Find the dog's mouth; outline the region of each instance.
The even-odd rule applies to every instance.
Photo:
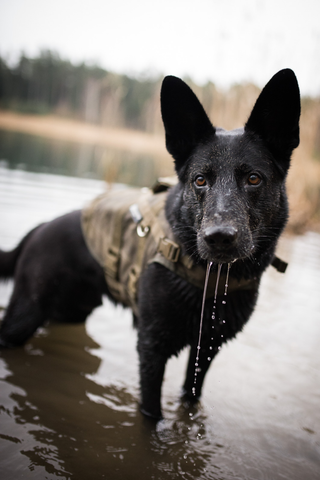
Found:
[[[234,252],[227,253],[229,252],[223,252],[212,251],[208,252],[204,253],[206,254],[201,255],[203,260],[207,261],[205,262],[210,262],[218,264],[230,264],[236,262],[239,258],[243,258],[243,256],[239,256],[238,252]]]
[[[250,257],[250,251],[241,251],[236,250],[228,252],[210,251],[201,251],[200,256],[205,263],[226,264],[230,264],[234,263],[239,260],[244,260]],[[253,246],[251,253],[254,248]]]

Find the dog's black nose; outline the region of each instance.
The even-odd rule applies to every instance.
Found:
[[[212,226],[214,227],[209,227],[205,230],[204,235],[204,239],[210,247],[222,248],[226,248],[230,247],[236,242],[238,230],[234,227],[230,226]]]

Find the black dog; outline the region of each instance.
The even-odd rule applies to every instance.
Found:
[[[213,262],[213,271],[217,270],[217,264],[232,264],[230,275],[239,281],[252,280],[250,288],[229,292],[225,306],[218,297],[212,337],[212,318],[213,298],[207,298],[204,309],[202,340],[195,384],[195,365],[203,291],[160,264],[153,263],[144,269],[140,278],[138,294],[139,316],[136,320],[138,331],[138,348],[140,360],[141,408],[143,413],[156,418],[161,418],[160,397],[165,365],[169,357],[176,354],[187,345],[191,346],[189,363],[183,390],[185,397],[193,400],[200,396],[204,378],[212,359],[222,344],[240,331],[252,313],[257,299],[259,282],[263,272],[273,259],[277,241],[287,221],[288,211],[285,182],[292,151],[299,143],[300,94],[294,73],[287,69],[276,74],[262,91],[244,128],[228,132],[212,126],[202,106],[190,88],[180,79],[170,76],[165,78],[162,86],[161,103],[167,149],[174,159],[179,182],[168,191],[165,209],[167,219],[183,253],[205,269],[208,262]],[[12,252],[0,252],[0,278],[15,277],[14,291],[1,326],[1,345],[6,346],[23,344],[47,318],[78,322],[83,320],[99,305],[104,294],[112,298],[102,268],[90,254],[85,242],[81,227],[81,212],[74,212],[33,229]]]

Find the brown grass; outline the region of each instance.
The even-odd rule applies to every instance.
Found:
[[[294,154],[287,182],[290,210],[290,214],[288,230],[295,233],[300,233],[307,229],[312,229],[320,231],[320,162],[309,157],[305,152],[303,146]]]
[[[320,128],[320,106],[319,99],[302,100],[302,111],[300,125],[300,145],[294,153],[292,164],[288,177],[288,190],[290,209],[290,218],[288,228],[294,232],[300,232],[309,229],[315,229],[320,231],[320,163],[319,158],[316,158],[318,148]]]

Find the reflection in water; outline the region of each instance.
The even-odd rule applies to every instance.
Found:
[[[204,469],[210,452],[205,452],[205,441],[200,452],[194,450],[196,440],[204,435],[204,417],[193,418],[185,411],[179,421],[160,424],[157,429],[137,413],[137,397],[131,394],[125,387],[115,386],[102,387],[88,378],[98,369],[101,360],[87,351],[98,347],[87,334],[84,325],[53,325],[30,341],[24,349],[6,351],[1,354],[7,369],[1,392],[1,403],[3,407],[1,418],[1,437],[6,446],[6,460],[2,461],[2,467],[7,479],[16,478],[22,466],[24,474],[23,478],[37,478],[66,478],[86,479],[90,473],[90,478],[137,478],[159,478],[159,473],[169,474],[185,470],[186,478],[197,478]]]
[[[138,410],[138,362],[136,350],[136,333],[132,328],[131,313],[107,304],[94,312],[85,325],[50,325],[43,329],[22,348],[0,351],[0,460],[2,477],[7,480],[28,479],[110,479],[114,480],[219,479],[266,479],[315,480],[319,478],[320,464],[320,349],[320,299],[319,295],[320,265],[320,235],[309,233],[301,237],[283,238],[278,254],[290,263],[284,276],[270,269],[264,278],[257,310],[248,324],[236,340],[224,346],[210,369],[201,403],[194,408],[179,402],[179,387],[183,381],[188,351],[169,361],[164,384],[163,398],[165,419],[156,425],[141,416]],[[9,172],[0,169],[0,247],[11,248],[21,235],[45,216],[51,217],[80,205],[104,187],[98,182]],[[11,286],[0,286],[0,305],[6,304]]]
[[[105,179],[109,182],[115,182],[138,186],[152,185],[158,177],[173,174],[171,162],[161,162],[151,155],[132,153],[98,145],[80,144],[63,140],[58,141],[32,135],[11,131],[0,130],[0,161],[10,168],[14,169],[19,168],[29,171],[73,176],[87,178]]]

